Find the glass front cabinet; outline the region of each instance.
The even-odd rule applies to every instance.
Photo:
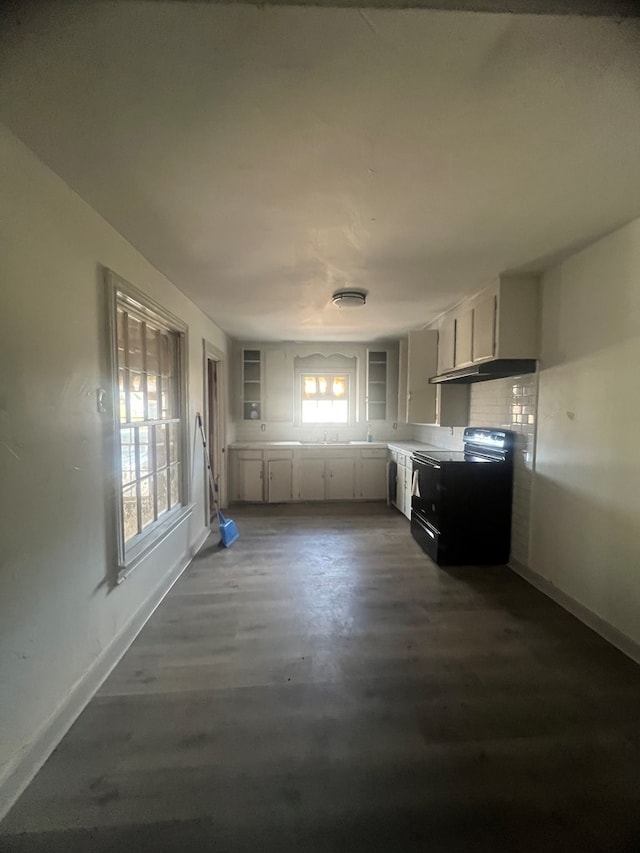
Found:
[[[367,377],[366,418],[367,422],[387,420],[388,355],[387,350],[367,350]]]
[[[243,420],[260,420],[262,416],[262,355],[260,350],[254,349],[242,349],[242,378],[243,400]]]

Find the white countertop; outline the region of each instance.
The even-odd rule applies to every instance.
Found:
[[[435,445],[425,443],[411,440],[403,440],[395,441],[391,440],[387,442],[387,446],[391,449],[406,453],[412,453],[418,450],[429,450],[444,449]]]
[[[287,448],[299,450],[325,448],[329,450],[334,448],[338,449],[387,448],[393,449],[405,453],[412,453],[417,450],[434,449],[443,449],[433,445],[411,440],[385,441],[375,441],[369,442],[365,440],[360,441],[342,442],[304,442],[292,440],[293,441],[238,441],[229,445],[230,450],[254,449]]]
[[[238,449],[254,449],[287,448],[302,450],[324,448],[328,449],[337,448],[344,449],[352,448],[356,449],[369,447],[380,448],[388,448],[388,442],[373,441],[371,442],[364,440],[362,441],[338,442],[333,441],[325,443],[321,442],[289,441],[243,441],[235,442],[229,445],[229,449],[233,450]]]

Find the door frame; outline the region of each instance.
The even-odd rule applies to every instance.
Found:
[[[226,454],[227,373],[226,368],[225,353],[203,337],[203,423],[213,471],[218,487],[218,502],[221,507],[227,507],[227,486],[228,474]],[[205,460],[204,462],[205,526],[211,527],[211,504],[209,479]],[[211,362],[215,365],[216,377],[216,389],[215,400],[211,399],[210,376],[209,367]],[[214,423],[211,423],[210,412],[213,412]],[[214,440],[210,441],[213,433]]]

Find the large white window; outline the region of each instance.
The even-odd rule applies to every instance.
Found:
[[[120,566],[126,566],[164,531],[185,504],[184,447],[184,389],[183,362],[184,326],[124,283],[113,276],[112,309],[114,313],[114,378],[117,383],[116,436],[119,481],[117,492]]]
[[[302,425],[353,425],[357,420],[357,358],[337,353],[327,355],[316,352],[308,355],[295,357],[294,366],[296,380],[295,385],[295,423]]]
[[[317,373],[307,373],[301,375],[301,419],[303,424],[345,424],[349,422],[349,378],[347,374]]]

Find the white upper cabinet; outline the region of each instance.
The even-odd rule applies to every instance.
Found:
[[[397,420],[401,423],[407,423],[408,380],[408,339],[405,337],[399,340],[398,358],[399,362],[398,377],[398,391]]]
[[[455,336],[454,359],[454,368],[464,367],[472,363],[473,349],[473,308],[465,308],[455,315]]]
[[[283,349],[265,349],[264,355],[265,367],[265,419],[269,422],[285,422],[289,423],[293,421],[293,391],[294,375],[292,361],[289,353]]]
[[[408,340],[407,399],[407,423],[434,423],[436,414],[436,387],[429,384],[429,377],[434,375],[437,365],[437,330],[422,330],[409,333]]]
[[[483,360],[493,358],[495,354],[496,310],[497,294],[489,291],[479,298],[473,309],[472,354],[473,363]]]
[[[495,358],[514,359],[518,358],[537,359],[539,354],[539,278],[535,276],[510,276],[501,278],[498,287],[496,297],[495,328]]]
[[[453,385],[443,387],[429,383],[429,377],[433,376],[437,368],[438,340],[438,332],[432,328],[409,333],[408,342],[407,394],[406,409],[408,423],[447,426],[468,426],[469,400],[469,386]]]
[[[455,318],[447,315],[439,329],[438,342],[437,369],[438,374],[452,370],[455,362],[455,346],[456,334]]]
[[[247,420],[260,420],[262,416],[261,400],[262,390],[262,352],[258,349],[242,349],[242,419]]]
[[[536,275],[502,276],[498,282],[457,306],[445,315],[431,328],[439,330],[438,374],[494,359],[536,359],[538,355],[538,302],[539,280]]]
[[[388,354],[386,350],[367,350],[367,369],[366,382],[367,386],[366,403],[366,421],[387,420],[388,361]]]

